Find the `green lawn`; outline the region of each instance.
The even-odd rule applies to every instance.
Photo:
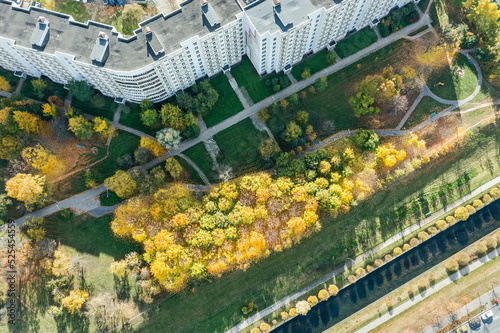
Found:
[[[20,80],[20,78],[14,75],[14,73],[10,71],[4,70],[4,69],[0,67],[0,76],[6,79],[8,82],[11,88],[11,89],[8,90],[8,92],[13,92],[16,88]]]
[[[211,127],[232,116],[243,110],[243,106],[238,97],[232,88],[226,75],[224,74],[220,74],[209,81],[212,86],[219,93],[219,99],[212,110],[207,114],[203,118],[208,128]]]
[[[405,124],[404,123],[404,128],[408,129],[413,127],[428,119],[429,119],[430,115],[434,113],[439,113],[443,111],[450,106],[436,101],[428,96],[424,96]]]
[[[110,190],[109,191],[101,193],[100,196],[100,204],[103,206],[113,206],[125,200],[121,198],[116,194],[116,193]]]
[[[248,118],[215,135],[214,138],[225,158],[218,163],[232,166],[235,175],[242,175],[253,172],[262,170],[264,166],[264,162],[260,154],[259,149],[261,141],[268,138],[267,134],[256,129],[251,120]]]
[[[278,300],[298,290],[336,267],[345,263],[346,258],[361,252],[378,244],[382,237],[386,239],[421,217],[417,215],[402,219],[396,219],[388,223],[378,218],[392,214],[399,204],[417,196],[425,197],[425,204],[419,201],[420,205],[428,205],[434,211],[500,174],[500,155],[496,138],[500,131],[494,126],[490,126],[482,132],[485,136],[484,140],[475,140],[460,151],[451,153],[437,160],[433,160],[410,176],[399,180],[375,194],[345,214],[341,214],[337,217],[321,216],[322,230],[281,253],[274,253],[264,260],[253,265],[245,271],[235,271],[209,281],[196,283],[157,306],[150,316],[142,319],[141,331],[210,332],[222,332],[242,320],[253,314],[243,316],[240,309],[251,300],[257,305],[257,310],[261,310]],[[447,184],[451,184],[451,190],[440,196],[442,189],[448,188]],[[345,244],[355,246],[350,250],[344,250]]]
[[[241,63],[231,69],[231,73],[236,80],[239,87],[244,87],[247,92],[254,103],[256,103],[274,94],[274,92],[271,86],[266,85],[266,81],[274,78],[278,78],[284,74],[279,75],[274,73],[268,75],[261,79],[252,64],[249,59],[245,55]]]
[[[178,156],[174,157],[184,169],[184,175],[182,181],[185,182],[183,183],[204,185],[205,184],[198,173],[187,161],[182,158]]]
[[[310,68],[311,75],[322,70],[323,69],[333,64],[326,60],[326,57],[329,52],[327,49],[325,49],[317,53],[304,60],[298,64],[294,65],[291,72],[296,80],[302,80],[301,74],[306,68]]]
[[[118,135],[113,138],[110,144],[108,157],[104,160],[91,168],[91,170],[95,175],[99,182],[103,182],[107,178],[113,175],[118,170],[123,169],[118,165],[117,159],[125,155],[129,154],[133,154],[139,145],[140,138],[130,133],[117,130]]]
[[[86,5],[79,2],[68,0],[62,1],[55,1],[55,11],[71,15],[75,20],[80,22],[84,22],[92,18],[92,7]]]
[[[367,27],[359,31],[345,39],[342,40],[336,45],[335,50],[340,58],[345,58],[369,46],[377,41],[377,36],[375,32],[371,28]]]
[[[103,95],[99,92],[95,91],[94,95],[90,101],[82,102],[75,98],[72,98],[72,106],[82,112],[98,117],[102,117],[112,121],[113,117],[118,105],[113,98],[107,97]]]
[[[419,4],[418,2],[418,6],[424,13],[427,8],[430,0],[420,0]]]
[[[183,152],[187,157],[194,161],[199,168],[204,172],[211,182],[218,182],[217,176],[214,167],[213,162],[206,149],[202,141],[199,143]]]
[[[119,123],[129,127],[133,128],[150,135],[154,137],[157,130],[151,127],[144,125],[141,120],[140,116],[141,110],[139,105],[130,103],[127,103],[125,107],[122,110],[120,119]],[[129,110],[129,111],[125,109],[126,106]]]
[[[427,81],[427,84],[430,90],[438,96],[448,100],[461,100],[466,98],[473,93],[477,85],[478,80],[476,71],[473,65],[469,61],[467,57],[459,53],[454,62],[451,66],[446,66],[432,73]],[[460,76],[456,73],[458,69],[463,69],[464,75]],[[438,85],[442,83],[445,85]]]
[[[21,90],[21,94],[26,97],[41,101],[46,102],[49,96],[55,95],[64,100],[67,94],[67,90],[63,86],[52,81],[47,78],[43,77],[42,79],[46,82],[47,86],[44,92],[43,99],[36,95],[31,82],[38,78],[28,77],[23,84]]]
[[[319,138],[324,138],[338,131],[349,129],[355,129],[359,127],[359,118],[355,117],[353,109],[349,102],[349,97],[355,94],[357,83],[361,81],[368,75],[380,73],[385,66],[391,65],[397,70],[399,62],[403,66],[411,51],[412,42],[399,40],[347,67],[335,73],[328,77],[328,87],[325,91],[312,94],[308,92],[308,97],[300,101],[297,106],[290,105],[285,111],[281,111],[271,117],[267,123],[277,140],[279,140],[279,129],[282,124],[286,124],[291,120],[295,119],[298,112],[302,110],[309,112],[309,121],[318,133]],[[328,129],[322,130],[326,121],[332,121],[334,125],[334,130]]]

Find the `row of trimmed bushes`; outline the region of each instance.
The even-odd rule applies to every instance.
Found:
[[[432,236],[458,222],[466,220],[477,211],[494,200],[500,198],[500,188],[494,187],[489,193],[484,195],[481,200],[477,199],[471,204],[456,209],[453,215],[448,216],[444,219],[436,222],[425,231],[421,231],[407,243],[400,247],[395,247],[392,251],[392,255],[388,253],[383,257],[374,260],[372,265],[368,264],[365,268],[361,267],[357,268],[354,274],[347,277],[348,283],[354,283],[359,279],[365,276],[376,268],[380,267],[391,260],[395,257],[427,240]],[[288,311],[281,312],[281,319],[285,321],[292,317],[299,315],[306,315],[310,309],[321,301],[325,301],[338,294],[339,289],[335,284],[330,284],[327,289],[321,289],[317,295],[310,296],[305,300],[299,301]],[[452,258],[445,262],[445,267],[448,272],[456,272],[459,268],[467,266],[473,258],[464,252],[459,252]],[[487,237],[484,242],[478,243],[475,248],[475,254],[481,256],[494,249],[500,245],[500,230],[493,236]],[[249,333],[266,333],[271,330],[271,326],[263,321],[259,327],[253,328]],[[421,290],[427,288],[427,282],[420,279],[417,287]],[[392,309],[392,302],[388,301],[387,307]],[[273,320],[272,324],[277,326],[277,320]]]

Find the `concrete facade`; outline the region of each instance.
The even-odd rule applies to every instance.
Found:
[[[349,32],[369,26],[389,13],[392,8],[403,6],[413,0],[258,0],[246,6],[234,0],[186,0],[179,9],[167,15],[159,14],[139,24],[132,37],[125,38],[114,27],[90,21],[84,23],[76,22],[71,16],[33,7],[26,10],[7,0],[0,0],[0,66],[36,77],[43,75],[60,84],[65,84],[72,80],[85,80],[105,95],[125,101],[138,102],[147,98],[155,102],[159,102],[194,84],[197,79],[212,76],[240,62],[246,54],[260,75],[289,69],[302,60],[304,55],[317,52],[346,37]],[[42,39],[39,44],[33,44],[33,38]],[[39,22],[43,22],[42,28],[49,31],[41,31]]]

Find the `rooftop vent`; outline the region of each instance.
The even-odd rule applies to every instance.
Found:
[[[275,14],[278,18],[283,27],[288,28],[288,27],[293,25],[293,22],[290,16],[283,7],[280,0],[274,0],[274,3],[273,10]]]
[[[109,38],[106,33],[102,32],[99,32],[99,33],[92,51],[91,56],[91,60],[96,62],[100,64],[104,64],[109,54]]]
[[[162,44],[155,34],[150,28],[149,26],[145,26],[143,29],[145,36],[146,43],[148,44],[153,52],[156,56],[159,56],[160,54],[165,52]]]
[[[220,20],[218,16],[213,7],[209,4],[207,0],[201,0],[201,6],[203,14],[206,19],[211,27],[213,27],[217,25],[220,25]]]
[[[36,46],[42,48],[47,44],[49,37],[49,22],[45,17],[39,16],[36,23],[36,26],[31,36],[30,41],[33,46]]]

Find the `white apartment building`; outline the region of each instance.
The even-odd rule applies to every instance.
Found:
[[[179,9],[167,15],[159,14],[139,24],[132,37],[125,38],[114,27],[91,21],[81,23],[74,20],[71,16],[34,7],[24,10],[11,1],[0,0],[0,66],[16,72],[38,77],[45,75],[55,82],[65,84],[73,79],[86,81],[104,94],[120,101],[138,102],[147,98],[155,102],[161,101],[194,84],[197,79],[212,76],[222,71],[226,71],[242,60],[242,55],[247,55],[260,75],[290,69],[306,55],[334,45],[350,32],[375,24],[392,9],[403,6],[413,0],[258,0],[246,5],[238,0],[190,0],[182,2]]]

